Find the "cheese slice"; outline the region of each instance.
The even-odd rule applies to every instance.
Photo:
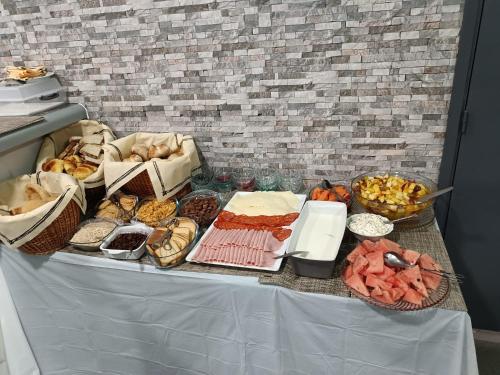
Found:
[[[288,192],[254,192],[247,194],[236,194],[229,202],[225,209],[238,215],[258,216],[259,215],[285,215],[290,213],[299,211],[298,205],[299,203],[299,198],[291,192],[287,191]]]

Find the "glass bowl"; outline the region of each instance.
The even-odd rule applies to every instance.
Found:
[[[282,176],[280,180],[280,185],[279,183],[280,190],[285,191],[290,191],[296,194],[301,193],[304,189],[304,185],[302,176]]]
[[[255,190],[256,186],[256,180],[254,171],[249,169],[244,169],[235,174],[234,179],[234,185],[237,191],[242,191],[251,192]]]
[[[350,184],[345,181],[334,181],[330,182],[326,180],[324,180],[311,188],[308,195],[308,199],[313,200],[323,200],[336,201],[341,202],[346,204],[348,208],[351,206],[352,200],[352,195],[350,187]],[[328,191],[328,197],[325,193],[322,197],[317,194],[322,191]],[[315,190],[319,188],[321,190]]]
[[[206,167],[202,168],[200,172],[192,176],[191,183],[192,189],[193,191],[205,189],[211,189],[214,173],[211,168]]]
[[[429,194],[436,191],[436,185],[433,181],[429,179],[414,173],[394,171],[375,171],[362,174],[353,179],[351,186],[354,198],[365,210],[385,217],[391,220],[393,220],[420,213],[424,210],[432,205],[434,201],[433,199],[423,203],[416,203],[412,198],[406,204],[398,203],[394,203],[391,200],[383,202],[379,200],[377,193],[367,189],[364,182],[365,178],[381,176],[393,176],[408,180],[408,184],[414,183],[421,184],[427,189]],[[410,188],[409,184],[404,188]],[[406,196],[405,193],[400,193]]]
[[[179,216],[191,218],[202,228],[208,227],[217,216],[222,208],[222,198],[220,194],[211,190],[199,190],[191,193],[182,198],[179,203]]]
[[[228,192],[232,190],[233,188],[233,176],[231,172],[227,169],[225,168],[217,168],[214,174],[213,180],[212,182],[215,190],[219,192]]]
[[[257,182],[257,190],[262,191],[275,191],[279,190],[280,182],[280,175],[272,170],[268,170],[264,169],[259,171],[256,176]]]
[[[159,202],[156,198],[152,197],[146,197],[138,204],[135,216],[134,216],[132,221],[142,223],[150,227],[156,227],[160,225],[163,221],[171,219],[177,215],[179,203],[176,199],[170,198]],[[156,208],[152,211],[148,217],[143,216],[142,210],[145,205],[150,202],[154,202],[150,205],[155,205],[156,203]],[[167,202],[172,202],[175,206],[174,210],[168,214],[162,214],[160,210],[162,205],[170,205],[172,204]]]
[[[193,248],[197,241],[199,234],[199,227],[195,221],[186,217],[177,217],[167,222],[161,227],[155,229],[146,242],[146,248],[148,256],[151,261],[157,268],[164,269],[174,267],[184,262],[186,256]]]
[[[124,194],[120,190],[109,197],[101,200],[98,204],[95,210],[95,217],[99,219],[105,219],[124,222],[122,223],[128,223],[134,216],[139,203],[139,199],[136,195]]]

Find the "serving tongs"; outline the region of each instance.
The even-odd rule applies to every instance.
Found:
[[[386,252],[384,255],[384,263],[389,266],[405,269],[412,268],[416,266],[409,263],[398,254],[394,252]],[[440,276],[445,277],[450,280],[459,283],[463,283],[464,276],[459,274],[454,273],[441,270],[437,270],[424,268],[420,267],[420,269]]]
[[[164,232],[158,240],[151,244],[149,246],[155,251],[163,247],[163,248],[168,251],[173,249],[170,243],[170,240],[172,236],[173,232],[173,230],[167,228],[172,225],[177,227],[179,222],[177,218],[173,218],[171,219],[170,219],[161,226],[165,228]]]

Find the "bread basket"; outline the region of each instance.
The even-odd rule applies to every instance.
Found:
[[[140,197],[155,196],[155,192],[148,174],[147,170],[145,170],[129,181],[123,186],[123,190],[129,194],[132,194]],[[170,198],[180,199],[192,191],[191,183],[187,183],[185,186],[174,195]]]
[[[81,184],[77,183],[74,178],[66,174],[46,172],[40,172],[30,175],[23,175],[0,183],[0,206],[2,210],[0,217],[0,239],[5,245],[33,255],[48,255],[64,247],[66,243],[71,237],[80,222],[81,214],[86,208],[86,204]]]
[[[72,198],[69,203],[55,220],[39,234],[34,238],[18,248],[21,251],[31,255],[49,255],[64,247],[80,222],[80,209],[76,202]]]

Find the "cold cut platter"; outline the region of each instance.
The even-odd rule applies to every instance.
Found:
[[[306,195],[294,194],[290,192],[237,192],[205,233],[186,259],[190,262],[272,271],[279,271],[282,259],[273,259],[279,255],[283,255],[288,249],[291,234],[295,227],[298,217],[306,199]]]

